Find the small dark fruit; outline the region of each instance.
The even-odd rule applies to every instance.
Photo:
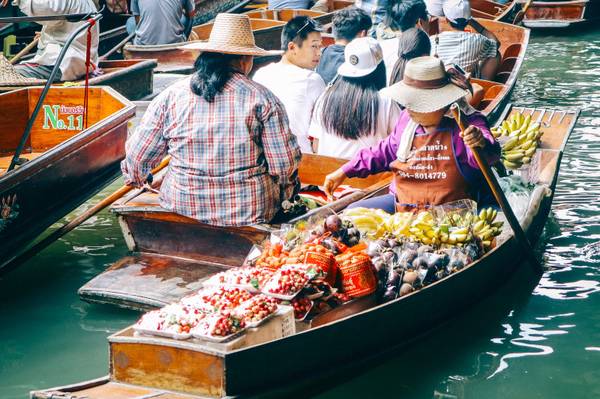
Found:
[[[325,230],[334,233],[338,232],[341,229],[342,225],[342,220],[339,216],[335,215],[330,215],[325,221]]]

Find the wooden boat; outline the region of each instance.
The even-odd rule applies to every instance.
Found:
[[[523,256],[520,245],[510,233],[495,248],[467,267],[415,292],[386,303],[377,305],[364,298],[319,315],[309,323],[299,322],[296,328],[287,324],[284,316],[278,321],[276,317],[257,330],[249,330],[246,335],[223,344],[209,343],[197,340],[180,341],[134,334],[133,329],[129,327],[109,337],[110,361],[108,377],[69,386],[34,392],[32,398],[47,399],[55,395],[74,395],[97,399],[118,396],[122,398],[151,397],[187,398],[189,396],[218,398],[264,392],[289,382],[309,378],[323,372],[323,364],[346,365],[407,343],[473,304],[497,288],[514,272]],[[548,216],[556,187],[563,151],[580,111],[549,112],[537,109],[533,111],[533,120],[540,119],[544,127],[544,134],[536,168],[530,169],[527,179],[536,185],[521,223],[532,243],[538,239]],[[506,114],[524,110],[512,107]],[[323,346],[324,341],[335,344]]]
[[[39,116],[36,120],[22,156],[24,162],[12,171],[6,172],[25,127],[42,89],[38,86],[14,91],[0,95],[0,106],[3,111],[0,115],[0,256],[0,272],[6,271],[3,267],[9,259],[30,243],[49,226],[70,212],[111,181],[120,173],[119,163],[124,157],[124,144],[127,134],[127,123],[135,114],[134,105],[109,87],[93,87],[89,89],[88,121],[89,127],[84,129],[83,119],[84,88],[51,88]]]
[[[470,0],[472,16],[478,18],[493,20],[509,23],[512,23],[519,8],[519,4],[516,0],[512,0],[505,3],[504,4],[489,0]]]
[[[128,247],[137,254],[126,257],[95,278],[79,290],[80,297],[88,301],[113,304],[124,307],[142,309],[158,306],[178,298],[198,288],[201,280],[211,274],[242,263],[253,245],[262,243],[279,226],[266,224],[244,227],[219,227],[207,225],[166,210],[159,206],[157,193],[137,191],[114,203],[111,209],[118,216]],[[391,179],[391,173],[384,173],[364,179],[349,179],[345,182],[358,191],[302,216],[307,217],[321,212],[340,211],[353,202],[380,192],[387,192]],[[299,170],[300,181],[305,185],[320,185],[327,174],[344,164],[345,160],[309,154],[304,154]]]
[[[157,64],[156,60],[133,59],[129,60],[107,60],[99,62],[99,68],[104,72],[101,75],[90,78],[89,81],[90,86],[110,86],[128,99],[133,100],[138,100],[152,93],[153,91],[153,71]],[[9,85],[0,82],[0,93],[3,93],[20,88],[32,86],[32,83],[12,83]],[[68,85],[81,86],[85,84],[85,80],[73,82],[68,82]],[[44,80],[40,80],[33,83],[40,85],[46,84]],[[64,85],[66,83],[62,82],[54,86]]]
[[[600,1],[596,0],[573,0],[571,1],[535,1],[531,3],[524,16],[523,23],[527,28],[538,29],[565,28],[582,25],[582,24],[600,20]]]

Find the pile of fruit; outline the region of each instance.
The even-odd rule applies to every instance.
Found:
[[[507,169],[518,169],[522,166],[530,163],[538,147],[543,133],[540,129],[540,123],[531,121],[531,115],[525,115],[520,112],[514,112],[497,127],[490,129],[495,138],[502,142],[502,162]]]
[[[220,338],[227,337],[242,331],[246,326],[244,320],[233,315],[233,314],[226,312],[221,313],[217,313],[209,315],[201,320],[196,326],[191,329],[191,332],[194,337],[201,338]]]
[[[208,313],[216,313],[228,309],[232,309],[238,306],[243,302],[251,298],[252,294],[246,290],[238,288],[218,287],[219,288],[208,289],[204,289],[195,294],[180,299],[182,304],[202,311]]]
[[[161,335],[161,333],[180,334],[189,334],[191,329],[197,325],[201,319],[205,318],[205,314],[199,310],[177,303],[166,306],[160,309],[146,313],[136,324],[136,328],[145,331],[153,331]]]
[[[310,281],[317,276],[322,275],[322,271],[318,267],[313,265],[294,264],[292,265],[286,265],[277,270],[269,280],[264,285],[263,292],[268,295],[274,296],[281,299],[291,299],[299,293],[307,284]]]
[[[345,210],[343,214],[344,218],[350,220],[357,229],[368,239],[378,239],[386,235],[407,235],[413,217],[413,213],[409,212],[397,212],[393,216],[384,211],[379,209],[362,208],[358,207]]]
[[[254,292],[258,292],[267,280],[272,276],[273,272],[267,268],[260,268],[242,267],[240,268],[233,268],[223,272],[214,275],[202,284],[206,287],[222,287],[239,288]]]
[[[263,294],[259,294],[246,301],[234,309],[233,313],[239,318],[243,320],[247,326],[251,326],[256,325],[277,311],[278,307],[278,301]]]

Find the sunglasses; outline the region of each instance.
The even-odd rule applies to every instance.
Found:
[[[317,30],[312,20],[308,19],[306,23],[300,28],[297,31],[294,37],[295,38],[299,36],[306,28],[310,26],[314,31],[318,31]]]

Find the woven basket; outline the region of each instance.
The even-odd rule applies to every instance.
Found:
[[[33,78],[25,77],[21,75],[17,72],[12,64],[8,61],[4,55],[0,54],[0,87],[21,87],[44,84],[47,82],[44,80]]]

